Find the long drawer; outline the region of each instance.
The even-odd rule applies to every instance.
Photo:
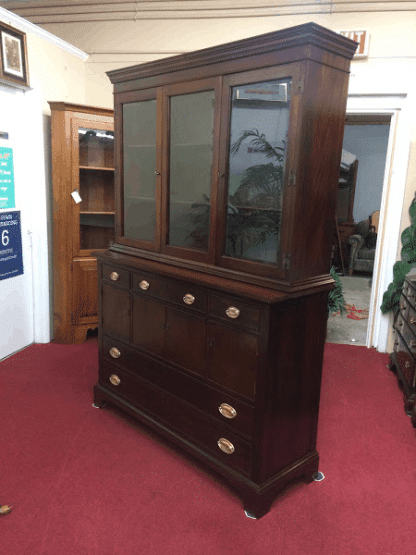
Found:
[[[237,468],[246,474],[250,474],[251,466],[251,444],[233,433],[228,429],[207,419],[205,415],[193,406],[181,400],[158,387],[114,365],[103,362],[100,366],[99,375],[99,383],[114,394],[127,400],[143,412],[148,414],[167,428],[178,433],[187,441],[195,442],[198,446],[225,464]]]
[[[252,406],[226,393],[211,387],[173,368],[144,355],[139,351],[126,345],[119,341],[107,336],[103,336],[103,360],[127,370],[175,395],[204,412],[224,425],[229,429],[237,431],[250,438],[252,435],[254,410]]]

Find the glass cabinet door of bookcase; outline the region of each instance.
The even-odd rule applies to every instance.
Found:
[[[206,91],[180,95],[170,97],[170,139],[169,224],[168,243],[173,246],[196,249],[207,253],[209,245],[210,204],[213,154],[214,114],[214,90]]]
[[[287,136],[289,125],[290,97],[291,79],[279,79],[232,87],[231,105],[230,148],[228,164],[228,183],[225,256],[276,265],[280,252],[280,230],[282,207]]]
[[[152,99],[131,103],[123,104],[123,173],[124,195],[124,238],[150,242],[155,242],[156,230],[156,121],[157,108],[156,100]]]
[[[79,219],[80,229],[80,250],[107,249],[114,241],[114,135],[113,131],[83,127],[78,127],[79,161],[79,191],[80,200],[79,205],[80,215]]]

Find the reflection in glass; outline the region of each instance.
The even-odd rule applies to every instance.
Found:
[[[203,92],[171,97],[170,104],[170,156],[169,245],[185,247],[208,251],[210,211],[211,174],[212,170],[214,91]]]
[[[123,109],[123,168],[124,190],[124,234],[126,238],[150,241],[155,241],[156,211],[156,196],[155,192],[156,182],[156,100],[149,100],[135,103],[124,104]]]
[[[288,130],[291,80],[285,79],[233,87],[232,92],[231,121],[226,240],[225,255],[233,257],[276,264],[280,247],[280,228],[283,193],[283,184],[285,160],[285,149]]]
[[[114,240],[114,132],[105,130],[84,128],[80,127],[78,131],[79,151],[79,195],[81,200],[79,204],[80,214],[80,250],[103,249],[108,248]]]

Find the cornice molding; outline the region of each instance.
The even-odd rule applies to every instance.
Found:
[[[22,1],[18,2],[5,0],[1,4],[11,11],[39,25],[100,21],[131,21],[155,19],[186,19],[264,17],[296,15],[321,15],[337,13],[416,11],[416,3],[412,0],[405,1],[393,0],[380,0],[376,1],[354,0],[262,0],[255,4],[252,0],[131,0],[124,1],[106,0],[52,0]]]
[[[38,26],[23,18],[5,9],[0,7],[0,21],[11,26],[16,28],[25,33],[30,33],[37,36],[46,41],[81,59],[84,61],[88,58],[88,54],[79,49]]]

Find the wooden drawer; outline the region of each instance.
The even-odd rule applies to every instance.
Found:
[[[168,296],[167,285],[167,280],[163,279],[162,277],[153,275],[146,272],[138,272],[133,274],[133,282],[132,287],[134,292],[139,292],[139,293],[158,298],[163,300],[167,300]]]
[[[102,386],[116,395],[126,399],[139,409],[161,423],[169,429],[175,431],[189,443],[194,443],[204,450],[208,452],[223,463],[249,474],[251,469],[251,444],[234,434],[224,427],[211,422],[197,409],[165,391],[113,365],[104,363],[100,366],[99,381]],[[218,445],[218,441],[224,439],[232,444],[234,451],[230,454],[223,452]]]
[[[144,272],[134,274],[133,281],[133,290],[169,302],[204,313],[206,312],[207,298],[207,294],[191,284],[182,283]]]
[[[403,338],[400,333],[396,332],[396,336],[394,344],[394,351],[397,362],[399,364],[401,373],[404,379],[407,383],[410,388],[414,387],[415,365],[415,361]]]
[[[236,298],[211,295],[210,298],[210,303],[209,314],[216,317],[244,328],[253,331],[258,331],[260,324],[260,317],[261,311],[259,307],[245,303]]]
[[[103,360],[121,367],[181,398],[224,425],[229,429],[242,433],[251,438],[253,426],[253,407],[229,394],[209,386],[200,381],[173,368],[144,355],[136,350],[110,337],[103,336]]]
[[[412,307],[416,307],[416,283],[412,280],[410,281],[406,281],[403,287],[403,295],[407,298],[409,302]]]
[[[120,268],[114,267],[107,265],[102,265],[102,279],[105,281],[123,288],[129,288],[130,282],[130,275],[129,271]]]
[[[406,297],[405,298],[402,294],[400,298],[399,308],[401,316],[406,320],[407,320],[409,309],[410,304]]]

